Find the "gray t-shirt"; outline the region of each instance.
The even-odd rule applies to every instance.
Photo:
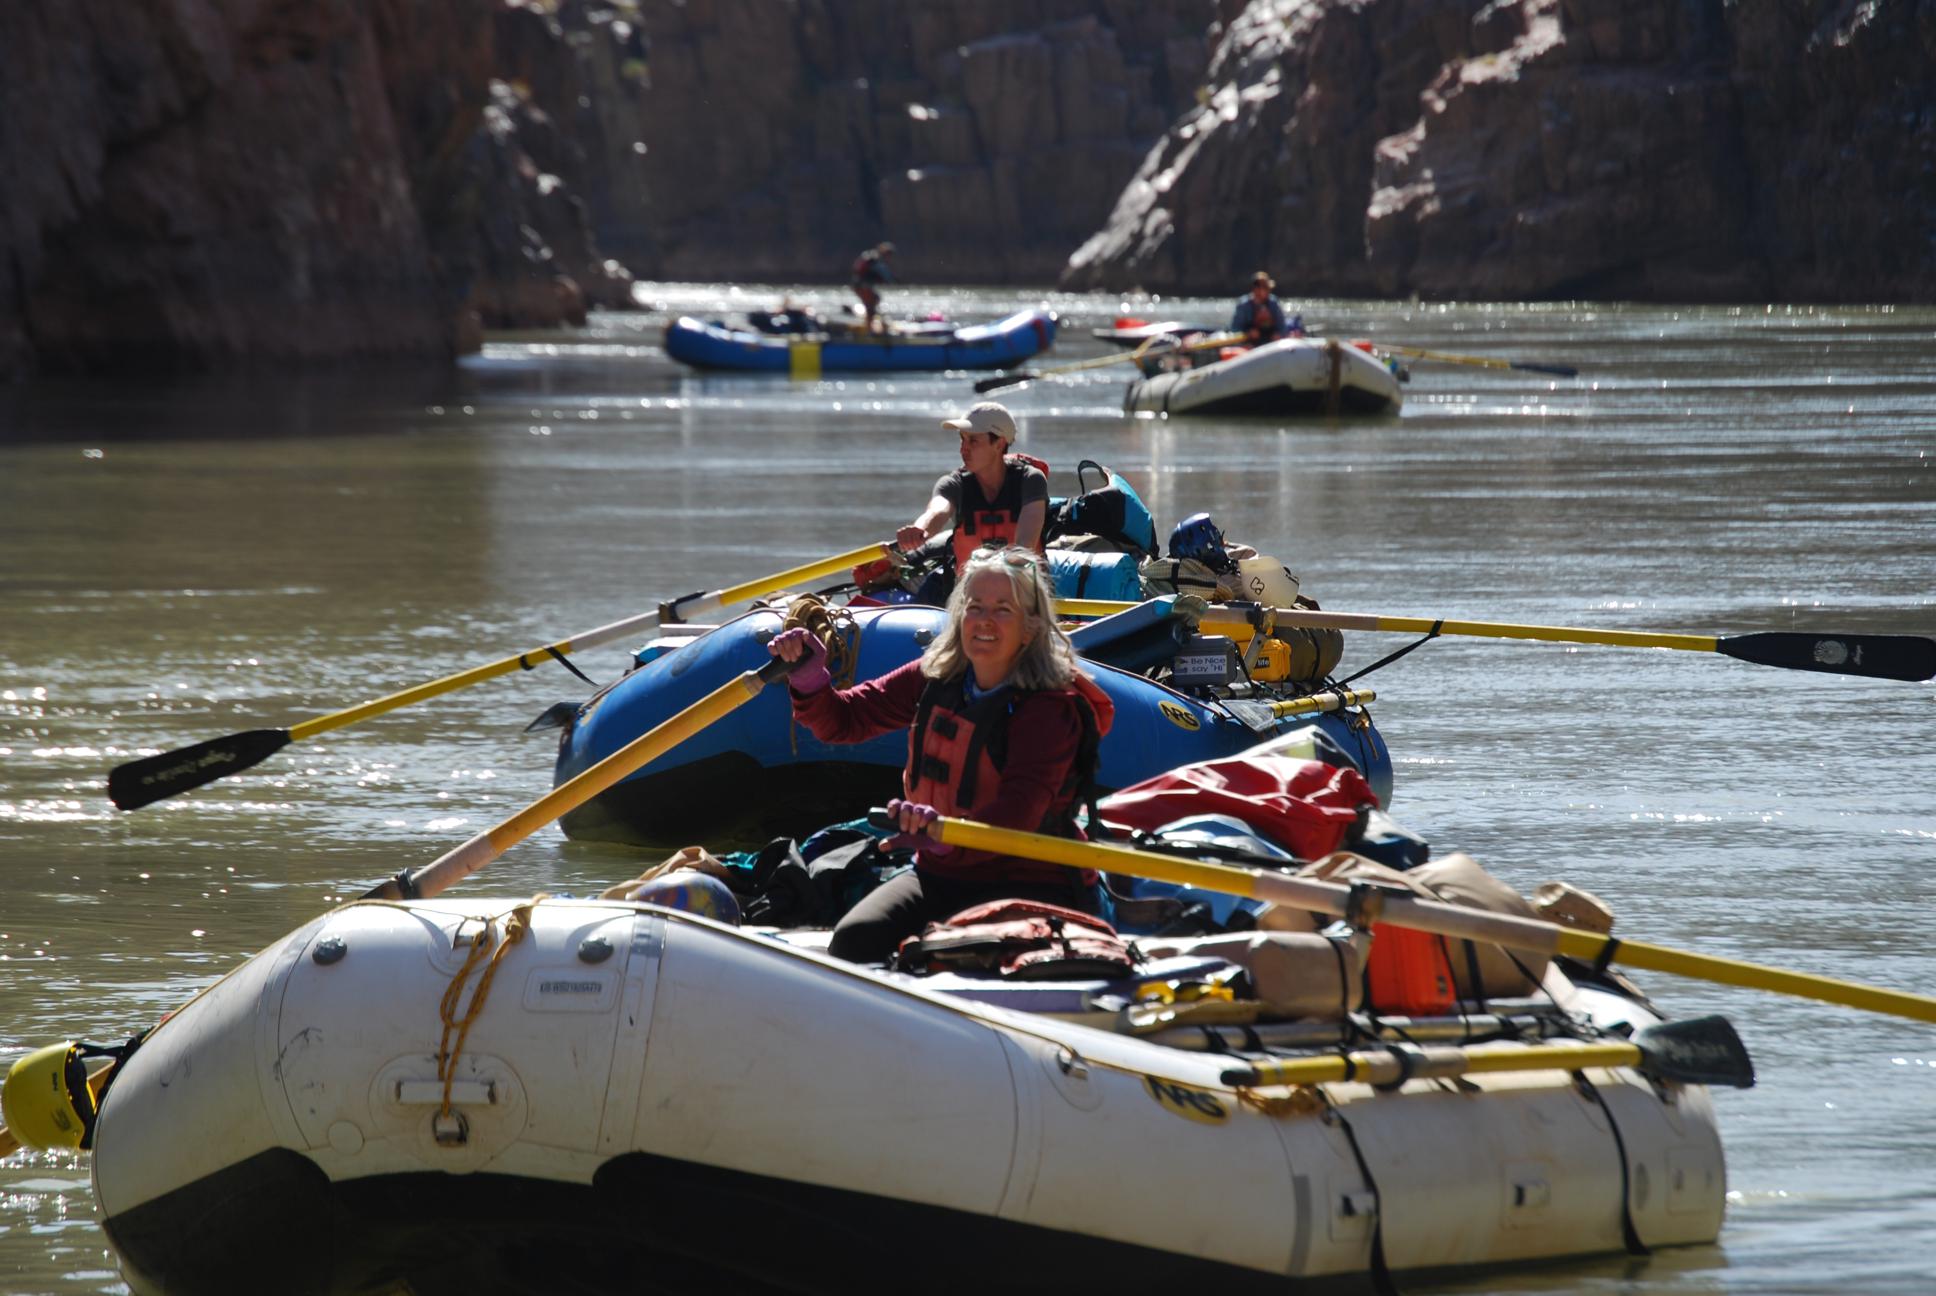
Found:
[[[937,480],[932,495],[947,500],[958,519],[965,504],[970,512],[994,508],[998,502],[985,498],[978,480],[965,470],[958,469],[943,475]],[[1016,514],[1029,503],[1039,501],[1046,505],[1049,498],[1048,480],[1045,474],[1031,464],[1009,461],[1002,491],[1006,495],[1019,482],[1019,500],[1015,506]]]

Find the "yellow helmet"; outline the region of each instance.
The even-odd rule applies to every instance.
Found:
[[[90,1142],[96,1115],[95,1102],[87,1083],[87,1073],[80,1046],[70,1041],[37,1049],[14,1062],[0,1088],[0,1112],[9,1131],[25,1146],[38,1149],[83,1148]]]

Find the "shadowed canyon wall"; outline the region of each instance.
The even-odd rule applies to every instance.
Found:
[[[636,143],[643,182],[593,209],[601,243],[643,275],[685,278],[838,278],[860,249],[884,237],[898,240],[897,272],[927,281],[1044,282],[1058,274],[1071,249],[1097,227],[1144,155],[1195,94],[1208,58],[1217,9],[1213,0],[693,0],[641,6],[636,54],[646,76]]]
[[[320,360],[448,361],[484,323],[560,323],[624,285],[593,255],[583,206],[531,159],[527,145],[565,153],[547,119],[495,75],[496,24],[517,19],[494,0],[65,0],[58,4],[0,4],[0,373],[189,370]]]
[[[1666,300],[1936,300],[1936,0],[487,0],[66,0],[0,8],[0,372],[195,369],[350,359],[445,363],[487,328],[557,324],[630,299],[630,277],[838,281],[860,247],[891,237],[904,279],[1225,292],[1265,265],[1294,293],[1481,298],[1597,297]]]

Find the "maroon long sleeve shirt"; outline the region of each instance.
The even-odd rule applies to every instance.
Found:
[[[1010,719],[1005,758],[995,796],[976,810],[978,820],[1001,827],[1037,832],[1066,782],[1082,738],[1082,720],[1072,693],[1022,693]],[[860,742],[911,725],[926,681],[917,658],[887,674],[846,689],[824,688],[810,694],[791,693],[795,716],[821,741],[835,744]],[[1078,874],[1062,867],[958,847],[938,853],[926,844],[915,852],[918,867],[937,874],[980,880],[1006,879],[1036,883],[1073,882]]]

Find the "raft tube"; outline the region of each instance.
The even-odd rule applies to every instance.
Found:
[[[893,332],[776,336],[683,316],[667,325],[664,344],[669,357],[697,368],[784,373],[811,378],[823,372],[890,371],[930,371],[1002,368],[1025,360],[1054,345],[1057,316],[1049,310],[1022,310],[1001,321],[944,331]]]
[[[793,722],[787,690],[774,686],[561,819],[565,834],[576,839],[661,844],[697,840],[703,829],[755,840],[798,834],[859,813],[898,794],[907,752],[906,732],[886,734],[861,744],[830,746]],[[1106,665],[1109,643],[1084,646],[1085,668],[1116,704],[1114,723],[1100,745],[1100,790],[1113,791],[1185,763],[1234,754],[1274,735],[1314,724],[1360,768],[1383,803],[1390,801],[1391,757],[1375,727],[1356,728],[1349,716],[1286,717],[1260,732],[1211,701],[1179,693],[1140,675]],[[590,699],[561,735],[553,781],[562,784],[738,674],[769,661],[765,643],[782,625],[778,613],[755,611],[656,656]],[[854,610],[860,652],[853,679],[871,679],[914,659],[945,626],[946,612],[920,604]],[[1147,633],[1132,626],[1114,643],[1131,652],[1148,652]]]
[[[92,1151],[93,1185],[108,1240],[136,1296],[273,1291],[288,1296],[389,1292],[857,1291],[887,1274],[932,1274],[938,1257],[1004,1290],[1065,1291],[1072,1273],[1100,1291],[1313,1292],[1315,1281],[1403,1271],[1465,1269],[1714,1240],[1722,1219],[1726,1172],[1708,1091],[1610,1066],[1412,1078],[1382,1090],[1361,1082],[1239,1093],[1225,1079],[1231,1058],[984,1003],[694,915],[629,902],[475,897],[349,904],[299,928],[166,1019],[122,1066],[103,1100]],[[525,934],[492,964],[488,997],[473,974],[464,988],[480,1007],[440,1076],[438,1006],[488,919],[495,945],[514,906],[526,913]],[[1559,1006],[1606,1030],[1655,1020],[1642,1004],[1548,976]]]
[[[1294,337],[1256,347],[1225,360],[1136,379],[1128,385],[1125,413],[1306,416],[1327,414],[1376,415],[1397,413],[1402,401],[1399,379],[1387,366],[1360,348],[1332,341]]]

